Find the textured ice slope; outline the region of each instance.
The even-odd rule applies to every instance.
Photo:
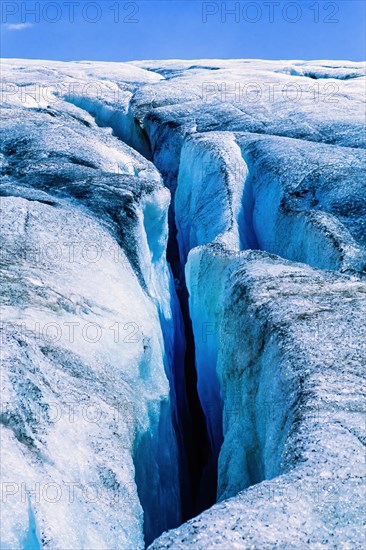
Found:
[[[2,438],[2,473],[8,494],[2,518],[4,547],[143,548],[143,510],[147,542],[181,521],[180,490],[186,491],[181,413],[185,410],[182,319],[165,256],[169,197],[158,172],[171,193],[169,253],[182,306],[187,285],[194,340],[198,392],[205,417],[213,464],[218,463],[217,505],[154,541],[153,548],[360,548],[364,546],[365,421],[363,388],[366,359],[365,340],[365,198],[364,63],[241,60],[151,61],[124,64],[74,63],[4,60],[4,133],[2,194],[4,249],[4,344]],[[60,486],[62,498],[53,503],[42,492],[49,482],[51,498]],[[90,343],[95,326],[102,329],[100,340]],[[86,414],[101,411],[99,422],[90,422]],[[74,403],[76,421],[70,422],[69,402]],[[70,328],[75,321],[75,339],[70,341]],[[71,503],[69,493],[73,483],[76,491]],[[70,241],[76,258],[70,261]],[[115,338],[116,322],[122,334]]]
[[[216,308],[215,331],[211,328],[208,339],[215,339],[218,350],[217,370],[222,394],[224,440],[219,459],[218,497],[222,502],[180,528],[161,537],[152,547],[195,548],[215,547],[222,548],[296,548],[339,547],[362,548],[364,541],[364,504],[365,428],[363,381],[365,361],[365,284],[349,277],[316,271],[260,252],[231,254],[214,244],[191,252],[187,281],[193,295],[215,278],[221,282],[220,308]],[[248,491],[241,491],[254,484]]]
[[[2,506],[2,543],[4,548],[24,548],[31,529],[41,548],[143,548],[143,508],[147,540],[180,521],[179,456],[173,421],[175,416],[174,391],[170,392],[168,378],[172,378],[172,361],[179,322],[171,280],[165,257],[167,234],[167,213],[170,197],[153,165],[94,124],[92,119],[66,103],[48,110],[39,108],[15,109],[6,105],[2,116],[3,172],[1,195],[3,304],[2,315],[3,330],[2,401],[2,478],[6,504]],[[153,524],[149,524],[148,510],[161,509]],[[166,447],[159,445],[163,437]]]

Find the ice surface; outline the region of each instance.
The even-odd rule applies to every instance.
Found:
[[[182,431],[185,420],[184,327],[171,271],[167,263],[168,213],[171,196],[169,250],[179,292],[187,284],[194,339],[198,389],[212,454],[211,464],[218,464],[217,504],[196,518],[156,539],[152,548],[363,548],[365,421],[361,390],[366,360],[365,339],[365,199],[364,64],[341,61],[181,60],[116,63],[3,60],[2,165],[1,197],[3,305],[1,436],[2,489],[1,538],[4,548],[142,548],[167,529],[182,522],[181,497],[187,483]]]

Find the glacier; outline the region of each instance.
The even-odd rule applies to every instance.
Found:
[[[366,356],[366,204],[364,98],[365,64],[344,61],[178,60],[119,63],[45,61],[2,59],[1,269],[2,273],[1,460],[1,549],[65,548],[106,549],[167,548],[363,548],[365,544],[365,406],[364,383]]]

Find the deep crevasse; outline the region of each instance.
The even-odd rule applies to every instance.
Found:
[[[168,236],[167,215],[171,195],[167,192],[158,196],[149,197],[143,202],[141,224],[146,234],[146,247],[142,254],[146,262],[144,272],[146,287],[158,310],[159,320],[164,341],[164,362],[165,372],[169,382],[169,399],[156,406],[152,405],[148,413],[151,423],[151,429],[138,435],[134,444],[135,477],[139,498],[144,511],[144,527],[145,543],[149,544],[166,529],[178,525],[182,518],[181,495],[181,481],[185,473],[185,462],[181,440],[181,421],[176,392],[180,390],[178,384],[185,345],[181,315],[169,267],[166,261],[166,249]],[[160,514],[155,514],[158,508]],[[150,367],[146,362],[146,368]]]
[[[160,318],[170,361],[167,372],[171,385],[173,409],[181,452],[181,472],[180,487],[184,518],[188,519],[215,502],[216,494],[217,461],[222,439],[222,416],[217,378],[214,366],[216,362],[216,349],[207,345],[207,336],[194,322],[201,323],[201,319],[193,317],[186,290],[185,271],[186,257],[181,253],[183,230],[176,227],[180,220],[180,213],[185,211],[185,205],[181,205],[174,197],[180,175],[180,162],[181,150],[184,140],[169,126],[163,130],[164,139],[159,133],[159,147],[152,143],[155,126],[147,124],[147,131],[143,130],[130,107],[130,95],[125,105],[115,104],[107,107],[102,100],[72,96],[65,96],[65,100],[85,110],[92,115],[98,125],[112,128],[115,135],[152,160],[161,173],[165,175],[165,184],[171,191],[173,197],[169,215],[170,236],[168,241],[167,256],[176,279],[178,298],[173,283],[156,270],[154,258],[154,248],[159,247],[159,258],[162,252],[158,243],[149,243],[154,277],[147,282],[147,287],[154,290],[158,287]],[[144,213],[144,220],[148,241],[150,232],[155,233],[157,225],[155,205],[151,202]],[[170,285],[172,311],[175,311],[175,318],[168,321],[164,313],[164,294]],[[144,508],[154,515],[154,505],[142,494],[142,500],[147,502]],[[214,183],[216,179],[216,167],[207,165]],[[230,155],[233,141],[231,137],[226,152]],[[145,486],[145,473],[141,473],[142,485]],[[213,155],[207,157],[207,162],[213,162]],[[237,175],[234,171],[231,177],[237,181]],[[237,160],[239,150],[236,146],[235,154]],[[204,372],[203,364],[207,364],[207,373]],[[201,367],[197,369],[197,379],[195,371],[198,363]],[[240,200],[236,209],[241,210]],[[208,331],[211,323],[206,322]],[[167,246],[164,238],[162,246]],[[146,540],[151,542],[151,535]],[[236,226],[237,239],[239,231]],[[202,419],[201,406],[204,414]],[[156,235],[161,238],[159,231]]]
[[[272,154],[281,159],[281,137],[271,151],[271,138],[263,138],[263,147],[260,139],[221,132],[183,137],[174,126],[157,129],[156,122],[148,120],[146,126],[151,137],[159,143],[156,162],[160,169],[170,180],[174,194],[174,208],[181,263],[185,267],[189,299],[189,309],[195,340],[195,353],[198,393],[205,416],[215,470],[223,441],[222,426],[223,422],[226,441],[220,458],[217,497],[224,498],[236,494],[240,489],[278,475],[280,471],[280,458],[283,448],[280,444],[275,453],[265,451],[263,428],[252,420],[246,421],[243,452],[248,454],[233,460],[234,441],[231,429],[243,410],[250,417],[257,417],[256,406],[250,400],[245,402],[245,395],[251,392],[249,384],[237,403],[235,389],[231,396],[226,395],[223,421],[223,393],[227,393],[226,378],[228,367],[223,372],[220,363],[226,364],[231,351],[228,342],[231,333],[223,333],[222,325],[227,281],[236,267],[233,258],[246,248],[257,248],[322,267],[340,268],[343,261],[344,269],[363,267],[362,251],[352,239],[332,216],[325,213],[287,213],[282,206],[285,178],[277,173],[272,176],[268,158]],[[271,442],[284,438],[284,433],[278,432],[277,436],[271,436]],[[287,144],[283,137],[283,154],[285,160]],[[294,142],[293,147],[298,147],[301,153],[302,144]],[[253,340],[260,342],[262,337],[258,333]],[[220,343],[224,337],[226,352]],[[302,192],[296,191],[296,197],[302,197]],[[277,428],[273,424],[269,429],[275,432]],[[246,471],[242,466],[243,459],[247,464]],[[268,422],[273,420],[271,410]],[[244,365],[246,355],[242,350]],[[208,248],[201,246],[212,243]],[[284,393],[279,401],[285,400]]]

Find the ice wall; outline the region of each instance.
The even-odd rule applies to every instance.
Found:
[[[252,217],[251,222],[257,243],[257,248],[271,252],[292,260],[306,263],[317,268],[361,273],[366,268],[366,260],[364,246],[364,231],[361,227],[365,207],[363,174],[365,170],[365,152],[351,148],[315,144],[292,139],[241,135],[236,136],[248,167],[248,174],[245,184],[253,198]],[[249,226],[246,220],[245,227]]]

